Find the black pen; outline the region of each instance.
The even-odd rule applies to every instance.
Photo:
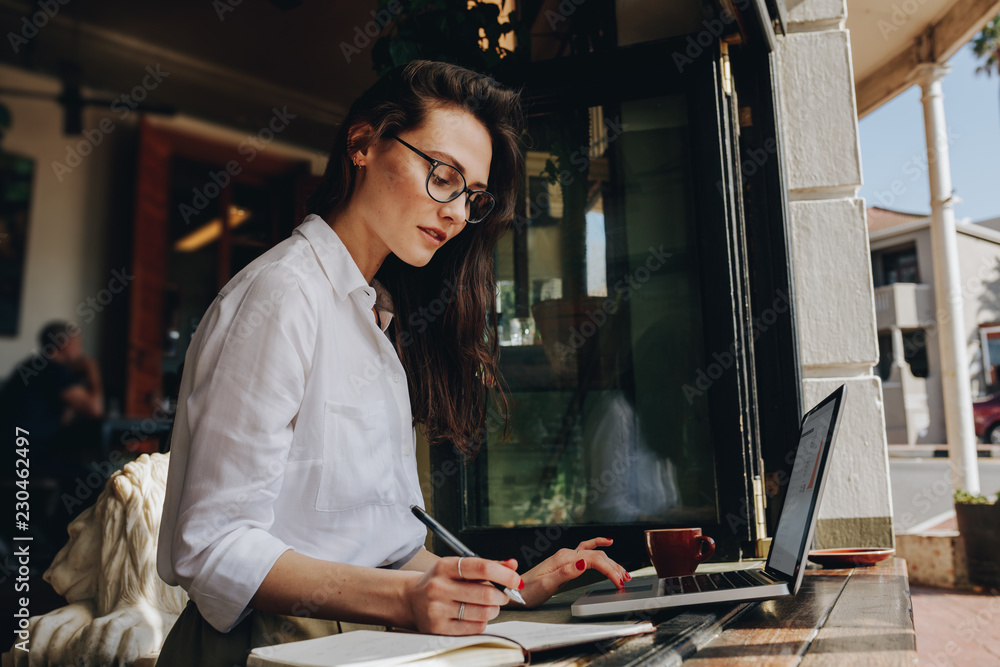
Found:
[[[443,526],[421,508],[415,505],[411,505],[411,512],[437,536],[461,557],[479,557],[453,535]],[[511,599],[522,604],[526,604],[519,592],[510,588],[506,588],[495,582],[489,582],[503,592]]]

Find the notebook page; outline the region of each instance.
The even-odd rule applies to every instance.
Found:
[[[586,624],[556,624],[518,621],[510,621],[488,625],[485,634],[510,639],[530,651],[555,648],[651,632],[656,630],[651,623],[605,624],[596,623]]]
[[[504,664],[521,664],[523,655],[520,646],[495,637],[471,636],[459,637],[361,630],[275,646],[257,648],[252,651],[247,663],[248,667],[334,667],[351,665],[357,667],[385,667],[405,664],[447,652],[479,645],[510,648],[512,659]]]

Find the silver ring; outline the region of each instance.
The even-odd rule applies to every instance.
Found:
[[[458,559],[457,567],[460,578],[464,580],[465,578],[461,570],[461,560],[465,557],[463,556]]]
[[[460,606],[458,614],[458,620],[463,620],[464,612],[465,608],[465,604],[464,602],[460,604]]]

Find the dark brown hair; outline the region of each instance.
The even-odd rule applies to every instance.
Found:
[[[464,455],[473,457],[485,440],[488,401],[491,391],[505,421],[508,407],[499,370],[499,350],[496,332],[494,254],[495,243],[511,224],[524,167],[519,141],[524,124],[519,94],[486,76],[449,63],[416,60],[387,72],[353,104],[337,134],[321,184],[308,202],[308,211],[328,219],[351,198],[355,183],[350,156],[379,140],[422,125],[433,108],[452,107],[468,111],[485,126],[492,140],[492,158],[487,188],[497,200],[493,212],[479,224],[467,224],[464,230],[439,249],[425,267],[411,267],[390,253],[375,276],[391,293],[395,314],[392,325],[398,354],[407,374],[413,421],[424,425],[429,442],[451,442]]]

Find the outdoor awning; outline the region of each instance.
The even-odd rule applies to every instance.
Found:
[[[917,67],[922,63],[945,62],[974,36],[988,20],[1000,12],[1000,0],[847,0],[847,27],[850,32],[858,113],[859,119],[914,85]]]

